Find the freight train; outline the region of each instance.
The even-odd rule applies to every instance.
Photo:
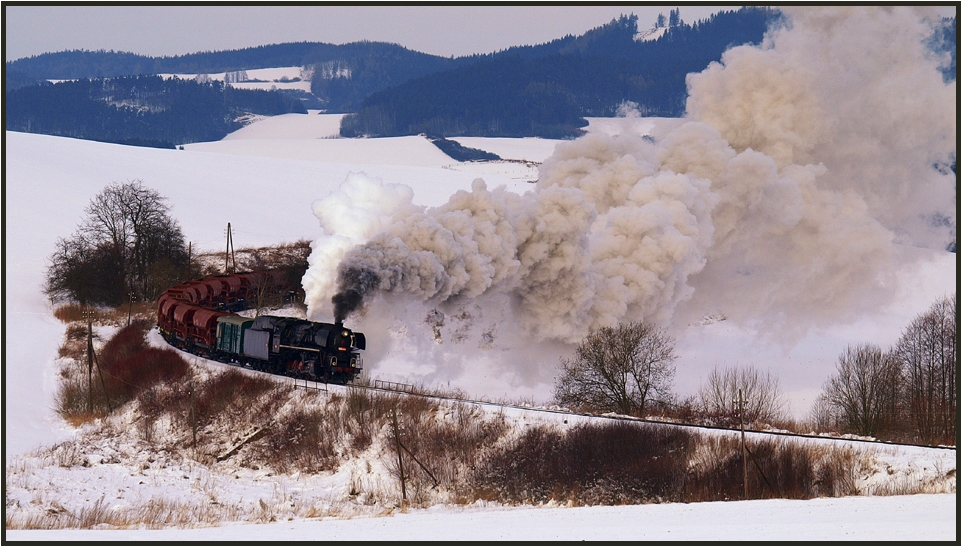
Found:
[[[241,316],[234,312],[251,308],[267,294],[285,293],[285,271],[274,270],[209,276],[201,279],[178,284],[166,290],[159,298],[157,324],[162,337],[170,344],[198,356],[252,368],[256,370],[325,382],[349,383],[361,372],[363,363],[359,351],[367,348],[364,334],[352,331],[340,323],[319,323],[295,318],[266,315],[254,318]]]

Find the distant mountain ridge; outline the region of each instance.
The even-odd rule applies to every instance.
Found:
[[[579,37],[569,36],[536,46],[517,47],[477,58],[475,63],[424,76],[375,93],[364,100],[361,110],[342,119],[342,136],[392,136],[425,133],[440,136],[539,136],[549,138],[577,137],[586,123],[584,116],[613,116],[622,103],[635,103],[642,114],[675,117],[683,115],[687,97],[686,74],[703,70],[730,47],[748,43],[759,43],[770,26],[779,23],[782,14],[775,9],[751,7],[720,12],[707,19],[688,25],[676,19],[657,40],[638,41],[637,16],[622,16]]]
[[[314,107],[346,115],[341,122],[342,137],[428,134],[432,139],[459,136],[572,138],[580,134],[588,116],[612,116],[624,104],[631,103],[644,115],[682,117],[687,99],[686,75],[704,69],[730,47],[761,42],[767,30],[783,22],[779,10],[762,7],[744,7],[735,11],[724,11],[692,24],[683,23],[675,9],[667,25],[662,16],[651,34],[639,33],[636,15],[624,15],[579,36],[570,35],[538,45],[514,47],[490,54],[447,58],[416,52],[395,44],[365,42],[337,45],[314,42],[301,42],[158,58],[113,51],[70,51],[40,55],[5,63],[6,129],[68,135],[95,140],[121,139],[116,135],[137,134],[135,139],[109,141],[182,143],[221,138],[224,130],[237,127],[237,119],[246,113],[295,112]],[[310,81],[310,95],[302,90],[265,91],[236,102],[245,95],[229,93],[230,86],[219,87],[215,98],[197,103],[172,101],[171,109],[159,117],[122,103],[107,110],[111,124],[98,123],[91,100],[105,102],[103,98],[79,95],[74,86],[37,84],[49,80],[98,80],[107,89],[112,79],[153,74],[217,74],[297,65]],[[935,28],[928,47],[946,55],[945,79],[955,78],[955,17],[942,20]],[[181,124],[182,132],[154,126],[172,112],[200,107],[196,120],[219,119],[213,132]],[[72,108],[92,118],[80,122],[74,115],[59,126],[51,110],[70,112]],[[179,90],[198,100],[205,95],[184,84],[160,92]],[[287,95],[286,99],[266,98],[271,95]],[[122,130],[125,123],[137,130]]]
[[[218,140],[243,126],[240,119],[249,114],[276,115],[287,113],[307,113],[301,102],[276,92],[232,88],[219,81],[201,82],[195,80],[165,79],[151,74],[104,79],[85,79],[24,87],[7,92],[5,99],[5,130],[28,132],[132,145],[171,148],[183,143]]]
[[[159,74],[208,74],[265,68],[293,66],[309,67],[318,76],[312,82],[312,91],[328,111],[345,112],[355,110],[363,98],[375,91],[433,72],[450,68],[466,62],[413,51],[395,44],[365,41],[340,45],[315,42],[301,42],[269,45],[225,51],[195,53],[177,56],[153,57],[124,52],[75,50],[43,54],[6,63],[7,73],[17,77],[5,85],[8,90],[46,80],[86,79]],[[329,79],[337,79],[345,70],[350,74],[349,85],[330,84]],[[327,66],[342,67],[342,72],[334,71],[328,79],[324,77]]]

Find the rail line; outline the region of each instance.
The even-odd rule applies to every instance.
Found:
[[[466,398],[449,395],[426,393],[421,392],[413,385],[374,379],[373,385],[353,384],[329,384],[261,371],[256,371],[231,362],[225,365],[241,368],[252,373],[287,379],[295,389],[307,389],[328,392],[331,385],[341,386],[345,389],[354,389],[403,395],[452,402],[513,409],[531,412],[636,423],[645,423],[657,425],[740,433],[742,429],[730,427],[705,425],[610,414],[598,414],[559,409],[529,406],[518,404]],[[767,430],[745,429],[746,434],[762,435],[831,441],[853,442],[857,443],[945,450],[957,450],[956,446],[938,446],[857,438],[806,434]],[[224,366],[225,363],[203,359],[209,362]],[[204,359],[190,353],[190,357]]]
[[[704,425],[619,415],[586,413],[567,410],[555,409],[489,401],[468,399],[443,395],[419,393],[382,387],[354,385],[346,387],[395,393],[402,393],[406,395],[472,404],[510,408],[527,411],[619,421],[712,430],[740,433],[742,429],[729,427]],[[896,446],[903,446],[945,450],[957,450],[955,446],[938,446],[844,437],[803,434],[780,431],[745,429],[745,433],[835,441],[855,442]]]
[[[254,370],[237,363],[225,363],[208,359],[188,352],[184,352],[191,359],[197,359],[220,365],[235,367],[254,374],[263,374],[275,378],[286,378],[294,388],[328,392],[330,385],[339,386],[346,388],[396,394],[469,404],[489,406],[544,413],[615,421],[641,423],[736,433],[742,432],[739,428],[688,423],[612,414],[597,414],[500,402],[423,392],[413,385],[375,379],[373,385],[353,384],[332,384],[263,371]],[[918,444],[835,436],[753,429],[746,429],[744,433],[829,441],[840,441],[891,446],[903,446],[944,450],[956,450],[956,446]],[[181,348],[173,349],[183,352]]]

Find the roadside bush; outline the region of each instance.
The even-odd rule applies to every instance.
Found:
[[[281,472],[286,472],[293,469],[308,473],[334,470],[338,466],[339,458],[335,448],[337,438],[336,413],[315,407],[305,409],[298,409],[285,416],[283,420],[273,426],[263,442],[258,444],[260,454],[269,465]]]
[[[147,346],[144,337],[149,325],[147,321],[134,321],[130,326],[122,328],[97,352],[95,366],[88,376],[85,360],[86,347],[83,339],[86,333],[86,328],[74,326],[68,328],[67,340],[59,353],[63,356],[76,358],[80,364],[72,373],[61,374],[61,384],[58,389],[56,409],[61,416],[72,423],[81,423],[97,416],[103,416],[138,396],[142,391],[162,382],[172,382],[184,376],[190,368],[177,352],[169,349],[160,349]]]
[[[231,413],[237,415],[251,416],[266,415],[255,411],[253,402],[259,400],[263,394],[275,389],[280,389],[276,381],[266,376],[248,374],[233,368],[229,368],[192,387],[195,391],[193,404],[197,423],[201,426],[208,425],[224,413]]]
[[[147,346],[144,337],[149,325],[146,321],[137,321],[117,332],[102,348],[98,361],[104,376],[104,381],[111,403],[115,406],[125,403],[135,397],[143,390],[161,382],[169,382],[181,378],[187,374],[189,366],[178,353],[170,349],[160,349]]]
[[[804,443],[768,440],[759,442],[749,440],[747,465],[748,499],[767,499],[771,498],[804,499],[821,496],[835,497],[854,493],[853,469],[856,464],[853,452]],[[711,436],[705,438],[694,461],[683,500],[691,502],[745,499],[741,442],[737,436]]]
[[[475,486],[481,497],[519,503],[571,502],[578,504],[622,504],[679,500],[686,479],[688,460],[696,439],[691,433],[679,428],[617,423],[602,425],[582,425],[565,432],[543,427],[530,428],[514,443],[491,455],[474,476]]]

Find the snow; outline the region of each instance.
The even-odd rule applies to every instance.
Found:
[[[561,141],[551,139],[531,138],[496,138],[474,137],[455,137],[450,139],[466,147],[479,149],[496,154],[504,160],[526,161],[540,163],[552,154],[557,143]]]
[[[422,136],[383,139],[335,139],[340,116],[314,113],[261,119],[217,142],[186,145],[182,151],[141,148],[22,133],[6,132],[5,272],[4,453],[6,465],[31,466],[31,451],[81,434],[58,419],[51,408],[56,389],[56,354],[65,330],[40,289],[46,262],[58,237],[69,237],[80,221],[88,201],[108,183],[138,179],[166,196],[187,237],[198,250],[221,249],[225,225],[231,221],[238,247],[316,238],[321,232],[310,202],[329,195],[352,171],[413,187],[415,203],[434,207],[481,175],[491,188],[502,184],[518,194],[530,190],[537,163],[549,156],[557,140],[456,138],[463,145],[490,151],[515,162],[455,162]],[[49,531],[6,530],[7,539],[22,541],[132,541],[315,540],[501,540],[802,540],[952,540],[957,509],[955,495],[908,496],[575,508],[511,508],[498,506],[438,507],[382,516],[358,514],[356,519],[305,519],[256,525],[236,523],[209,529]],[[905,265],[898,280],[903,295],[890,307],[853,324],[816,331],[790,349],[757,342],[751,330],[726,320],[688,326],[678,340],[678,392],[691,393],[717,361],[771,365],[789,391],[796,413],[803,415],[844,344],[869,338],[891,344],[907,321],[956,284],[956,255],[937,251],[904,248],[899,251]],[[139,496],[204,496],[211,493],[252,503],[276,494],[311,491],[313,496],[334,498],[351,476],[283,477],[216,475],[189,462],[175,462],[165,471],[132,476],[128,468],[112,465],[109,453],[89,454],[89,465],[36,475],[73,497],[123,494],[151,475],[150,487],[139,491]],[[954,467],[955,451],[895,449],[878,457],[887,474],[912,480]],[[550,362],[544,378],[467,376],[464,388],[475,396],[530,397],[540,403],[550,398]],[[612,120],[591,118],[588,131],[618,132],[630,123],[640,132],[660,131],[678,120],[641,118]],[[367,365],[384,379],[417,379],[418,363],[395,354],[379,366]],[[521,410],[507,410],[517,421],[540,420]],[[271,73],[248,70],[248,77],[266,79]]]
[[[7,539],[15,541],[280,541],[686,541],[867,541],[951,541],[955,539],[956,499],[954,494],[905,496],[723,502],[605,507],[549,508],[520,507],[510,508],[470,506],[463,509],[433,508],[373,518],[302,520],[264,524],[230,524],[215,528],[183,530],[133,530],[7,531]]]
[[[295,140],[326,139],[338,137],[343,114],[328,114],[315,110],[309,110],[307,115],[301,114],[288,114],[270,117],[261,117],[254,123],[232,133],[226,136],[223,140],[247,139],[257,139],[268,140],[272,139]]]
[[[303,74],[302,67],[281,67],[278,68],[252,69],[244,71],[249,79],[259,81],[230,82],[231,86],[241,89],[280,90],[297,90],[311,92],[311,78]],[[206,76],[211,80],[224,81],[228,74],[223,72],[203,75],[193,74],[172,74],[166,73],[158,75],[165,78],[194,79],[199,76]],[[291,81],[297,79],[300,81]]]
[[[213,142],[197,143],[185,145],[185,149],[194,152],[222,153],[250,157],[266,157],[327,163],[342,163],[360,165],[395,165],[439,168],[443,165],[457,163],[425,138],[419,136],[371,139],[294,139],[288,140],[249,138],[236,138]],[[293,114],[288,116],[309,116]]]
[[[667,27],[659,27],[650,29],[640,32],[635,36],[635,40],[640,42],[655,41],[666,33],[668,29]]]

